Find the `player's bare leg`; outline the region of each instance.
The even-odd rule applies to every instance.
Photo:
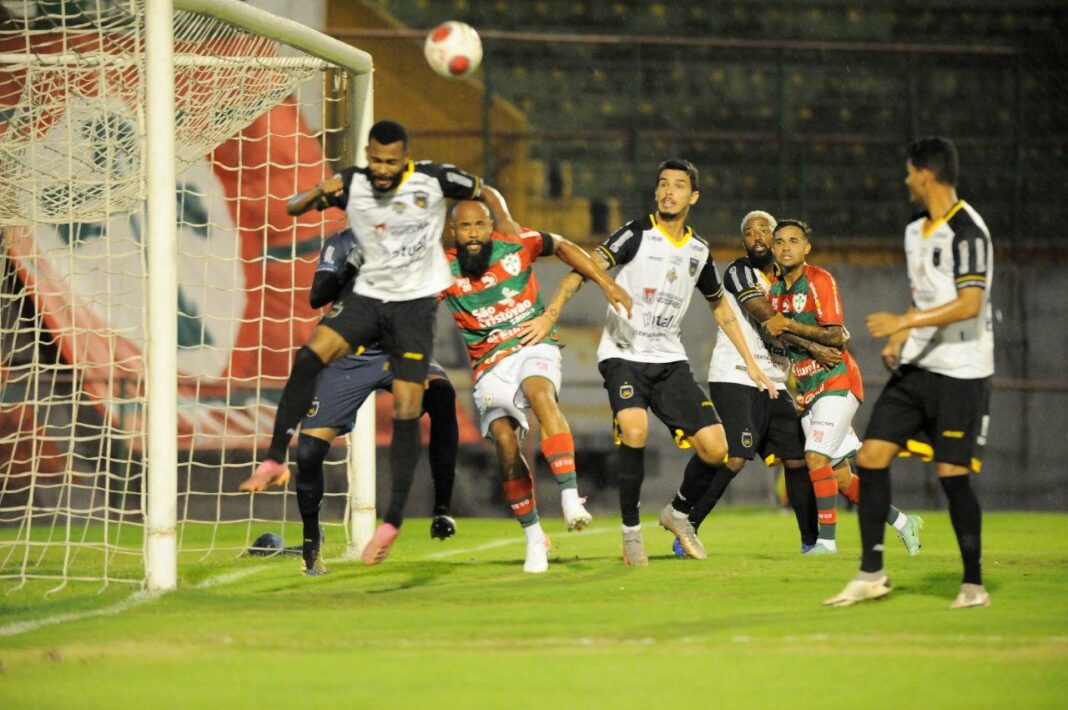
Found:
[[[418,421],[421,411],[423,383],[397,379],[393,382],[393,433],[390,450],[391,496],[381,524],[363,551],[362,559],[365,565],[379,564],[387,557],[400,531],[417,461],[422,448]]]
[[[313,400],[319,374],[328,363],[346,355],[351,351],[349,344],[337,332],[325,325],[319,325],[313,331],[306,344],[299,349],[294,359],[294,363],[280,400],[275,419],[270,449],[252,476],[239,486],[240,491],[251,492],[263,491],[269,486],[284,486],[289,480],[289,470],[285,463],[288,446],[297,426],[308,410]]]
[[[683,481],[673,500],[662,509],[659,518],[660,525],[673,534],[688,557],[701,560],[707,559],[707,554],[689,518],[693,506],[706,492],[727,456],[727,444],[724,428],[720,423],[703,428],[686,438],[696,452],[686,466]]]
[[[623,561],[626,565],[639,566],[649,565],[642,538],[639,512],[641,487],[644,476],[644,453],[648,430],[648,417],[645,409],[633,407],[621,410],[616,414],[615,422],[620,443],[616,465],[619,484],[620,505],[622,517]]]
[[[545,573],[548,569],[548,554],[551,544],[540,525],[534,492],[533,481],[529,468],[521,455],[518,423],[510,417],[501,417],[490,423],[489,428],[496,449],[503,492],[512,513],[524,530],[527,544],[524,571],[530,573]]]
[[[569,531],[585,529],[592,521],[592,517],[584,505],[585,499],[579,497],[574,442],[568,424],[558,404],[556,389],[551,380],[534,375],[523,380],[521,388],[540,424],[542,452],[549,464],[560,491],[563,516]]]
[[[297,502],[303,525],[302,548],[303,572],[311,577],[328,573],[321,554],[322,543],[320,525],[320,513],[325,487],[324,463],[332,443],[338,434],[338,429],[330,427],[321,427],[301,430],[298,440],[296,455],[297,471],[296,484]]]

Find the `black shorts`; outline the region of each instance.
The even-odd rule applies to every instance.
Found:
[[[888,441],[905,447],[910,437],[920,432],[925,434],[932,445],[935,461],[978,469],[981,449],[986,439],[992,378],[960,379],[937,374],[920,368],[906,366],[891,378],[876,402],[864,439]]]
[[[794,406],[792,397],[783,390],[776,399],[769,398],[768,394],[754,387],[735,383],[709,382],[710,397],[723,422],[728,444],[728,455],[733,458],[753,459],[758,452],[763,460],[773,454],[780,460],[803,460],[805,439],[800,418]]]
[[[345,434],[352,430],[358,410],[374,390],[391,390],[394,377],[388,354],[382,353],[368,357],[345,357],[331,363],[323,370],[319,378],[314,400],[301,425],[302,429],[327,428],[337,429],[339,434]],[[447,380],[447,375],[437,362],[430,361],[429,374],[439,376]]]
[[[434,296],[406,301],[385,302],[348,291],[333,307],[320,323],[335,331],[345,339],[357,354],[377,344],[389,354],[390,365],[396,379],[413,382],[422,382],[426,379],[433,353],[438,299]]]
[[[614,415],[624,409],[635,407],[651,410],[668,428],[677,443],[681,445],[684,438],[706,427],[721,423],[714,406],[693,378],[688,362],[680,361],[669,363],[645,363],[612,358],[598,363]]]

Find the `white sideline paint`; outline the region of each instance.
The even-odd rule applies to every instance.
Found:
[[[162,596],[164,592],[154,591],[137,591],[125,599],[111,606],[96,610],[58,615],[30,621],[16,622],[0,627],[0,637],[17,635],[30,632],[43,627],[94,617],[116,615],[142,604],[156,599]],[[208,589],[223,586],[272,568],[269,564],[222,573],[205,579],[193,585],[193,589]],[[427,555],[420,558],[429,560],[479,552],[515,544],[525,544],[524,538],[518,535],[492,541],[471,547],[445,550]],[[617,531],[617,527],[607,527],[593,530],[586,530],[575,534],[586,537]]]
[[[162,592],[156,591],[137,591],[125,599],[111,606],[100,609],[59,615],[29,621],[17,622],[0,627],[0,636],[12,636],[32,631],[47,626],[94,617],[115,615],[126,611],[134,607],[162,596]]]

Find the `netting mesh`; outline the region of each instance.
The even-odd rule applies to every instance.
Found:
[[[145,339],[146,266],[155,258],[144,246],[145,147],[143,2],[5,2],[0,10],[0,495],[0,581],[42,578],[140,582],[144,577],[142,542],[146,458]],[[322,236],[344,224],[341,212],[313,213],[295,222],[284,210],[289,195],[322,179],[351,150],[344,121],[347,74],[297,50],[205,17],[179,12],[175,14],[178,232],[179,542],[183,554],[245,549],[261,531],[285,533],[284,520],[297,518],[291,494],[239,495],[236,484],[251,472],[257,448],[265,445],[294,348],[303,343],[319,316],[306,299]],[[329,518],[343,520],[346,492],[334,486],[325,507]]]

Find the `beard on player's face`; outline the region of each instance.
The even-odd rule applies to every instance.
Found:
[[[484,243],[476,241],[472,241],[460,245],[457,251],[457,258],[462,272],[468,275],[479,275],[485,272],[489,265],[491,254],[490,245],[488,241]],[[480,246],[477,250],[473,249],[475,245]]]
[[[769,265],[774,259],[774,255],[770,248],[765,245],[763,251],[755,250],[756,244],[751,247],[746,247],[746,252],[751,266],[758,269],[762,269]]]
[[[373,175],[371,182],[372,189],[377,193],[385,193],[393,191],[399,184],[404,170],[400,170],[391,177],[384,175]]]

